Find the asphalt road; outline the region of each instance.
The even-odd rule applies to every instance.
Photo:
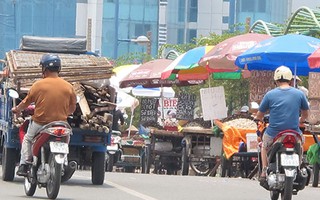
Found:
[[[67,182],[62,184],[58,197],[58,199],[65,200],[104,200],[108,199],[117,200],[204,200],[231,200],[235,199],[240,200],[265,200],[269,199],[269,192],[261,188],[256,180],[237,178],[206,177],[192,176],[157,175],[151,174],[107,172],[104,185],[97,186],[91,184],[91,175],[90,171],[76,171],[73,177]],[[26,199],[23,187],[23,178],[16,177],[13,182],[5,182],[0,179],[0,199],[11,200],[17,200]],[[313,188],[309,186],[297,195],[293,197],[293,200],[308,200],[318,199],[320,188]],[[33,199],[47,199],[45,188],[37,189]]]

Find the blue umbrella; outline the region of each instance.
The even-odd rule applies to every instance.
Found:
[[[275,70],[278,66],[284,65],[290,68],[294,74],[306,76],[310,72],[320,72],[320,69],[310,69],[307,60],[308,56],[320,47],[320,40],[316,38],[308,36],[293,34],[289,34],[264,40],[254,46],[238,56],[235,62],[236,65],[242,68],[246,68],[246,66],[248,70]]]

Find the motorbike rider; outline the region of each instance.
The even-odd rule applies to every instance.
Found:
[[[302,91],[290,86],[291,81],[293,76],[291,71],[288,67],[284,66],[280,66],[275,70],[274,75],[274,80],[277,86],[277,87],[270,91],[265,94],[260,105],[255,119],[262,121],[265,114],[269,109],[270,116],[269,121],[269,125],[266,130],[263,136],[262,141],[261,155],[262,161],[262,171],[259,180],[261,186],[266,187],[267,182],[266,177],[267,168],[268,164],[267,157],[267,152],[270,148],[273,142],[273,138],[280,132],[284,130],[290,129],[302,134],[299,128],[299,123],[303,123],[307,119],[308,115],[309,106],[305,95]]]
[[[40,64],[42,68],[42,75],[43,79],[36,81],[29,90],[27,96],[16,106],[12,108],[12,113],[18,114],[26,108],[32,103],[36,106],[26,134],[24,137],[21,147],[21,154],[20,165],[17,172],[17,176],[27,176],[27,163],[32,162],[32,154],[31,150],[32,146],[32,141],[39,129],[40,129],[47,124],[54,121],[67,121],[67,117],[75,111],[76,107],[76,95],[72,85],[58,76],[61,69],[61,61],[58,55],[50,54],[46,54],[41,57]]]

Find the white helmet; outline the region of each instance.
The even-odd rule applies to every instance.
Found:
[[[274,73],[274,79],[275,81],[280,80],[288,80],[288,81],[292,80],[293,76],[291,71],[288,67],[284,66],[281,66],[277,68]]]

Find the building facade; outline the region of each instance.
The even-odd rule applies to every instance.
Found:
[[[206,36],[212,33],[221,34],[225,31],[234,30],[236,24],[244,24],[249,16],[251,25],[259,19],[267,22],[284,24],[295,10],[302,6],[306,6],[314,9],[320,6],[320,2],[316,0],[221,0],[99,0],[48,0],[44,1],[36,0],[0,0],[0,56],[3,57],[5,52],[19,47],[20,39],[23,35],[58,37],[86,37],[88,41],[88,50],[110,58],[117,58],[131,52],[147,52],[146,46],[141,46],[129,40],[151,33],[151,54],[155,57],[160,46],[167,43],[172,44],[180,44],[192,42],[194,37]]]
[[[48,0],[44,1],[34,0],[0,0],[0,55],[2,59],[8,50],[19,48],[20,39],[24,35],[55,37],[75,37],[76,5],[76,0]]]

